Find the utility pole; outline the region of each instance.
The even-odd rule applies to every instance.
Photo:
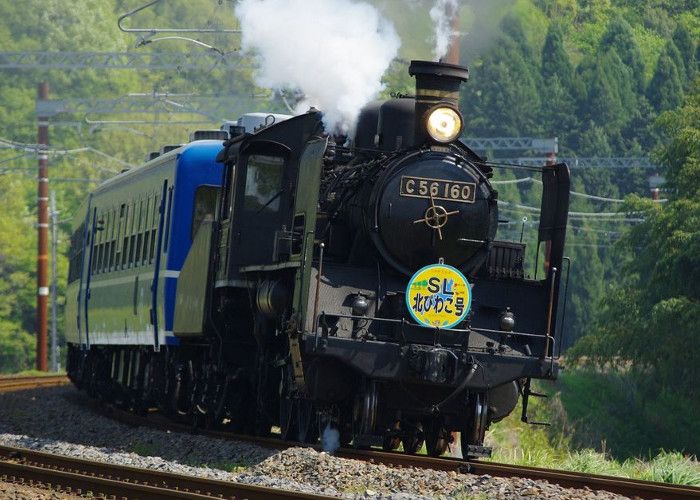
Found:
[[[49,292],[47,275],[48,225],[48,156],[47,152],[48,146],[48,118],[41,115],[38,119],[38,147],[37,151],[38,159],[38,223],[37,227],[38,231],[37,282],[38,287],[37,296],[36,329],[37,327],[36,368],[40,371],[48,371],[47,360],[47,329],[48,298]],[[49,87],[47,82],[41,82],[38,87],[38,100],[48,100]]]
[[[50,360],[51,372],[59,372],[57,328],[57,262],[58,230],[58,212],[56,209],[56,200],[55,191],[50,191],[50,211],[52,239],[51,254],[51,270],[52,274],[51,289],[51,341]]]

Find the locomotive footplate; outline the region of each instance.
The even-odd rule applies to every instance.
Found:
[[[413,344],[401,345],[395,343],[375,341],[328,337],[323,338],[304,334],[303,350],[306,357],[330,358],[345,365],[371,379],[380,380],[398,380],[429,385],[439,385],[443,387],[457,387],[476,364],[477,368],[466,387],[470,389],[485,390],[522,378],[556,379],[559,371],[559,361],[548,358],[543,359],[529,356],[510,356],[485,352],[474,352],[437,346]]]

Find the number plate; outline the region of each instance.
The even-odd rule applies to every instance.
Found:
[[[431,195],[434,199],[467,203],[474,203],[475,199],[476,184],[467,182],[437,179],[408,176],[402,176],[400,186],[400,196],[423,198],[430,199]]]

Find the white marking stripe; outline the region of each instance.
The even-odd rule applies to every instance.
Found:
[[[162,272],[159,275],[165,278],[173,278],[177,279],[180,275],[180,271],[174,270],[166,270]]]
[[[90,331],[90,344],[97,345],[109,344],[114,345],[153,345],[153,330],[147,330],[145,331],[116,331],[112,332],[94,331]],[[159,345],[166,345],[166,337],[176,338],[171,331],[159,330]]]
[[[48,296],[49,294],[49,288],[47,287],[39,287],[38,291],[38,295],[43,296]]]

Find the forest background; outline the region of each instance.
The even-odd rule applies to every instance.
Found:
[[[665,449],[697,454],[700,450],[700,398],[697,383],[700,378],[700,241],[700,94],[698,83],[700,4],[698,0],[477,0],[460,2],[461,62],[469,66],[472,79],[463,87],[462,105],[467,137],[558,137],[561,157],[649,157],[659,172],[646,169],[572,168],[573,191],[598,197],[572,196],[571,210],[580,213],[616,213],[616,217],[580,216],[571,218],[566,249],[572,261],[563,329],[567,370],[556,385],[544,387],[551,399],[535,407],[536,414],[555,423],[548,430],[524,430],[513,423],[494,427],[490,438],[511,450],[516,429],[520,445],[559,455],[571,447],[588,448],[619,458],[642,456]],[[221,118],[233,119],[242,111],[286,111],[278,95],[254,85],[252,61],[238,54],[240,67],[214,66],[205,70],[4,70],[0,72],[0,140],[5,144],[30,144],[36,142],[35,87],[40,80],[50,82],[51,98],[121,97],[133,92],[237,96]],[[78,179],[104,180],[162,145],[186,141],[188,131],[206,125],[172,123],[201,116],[158,114],[99,116],[99,120],[160,121],[160,125],[95,124],[96,117],[66,116],[51,127],[51,147],[67,150],[90,146],[118,160],[91,153],[50,157],[52,184],[60,210],[58,274],[59,298],[65,289],[70,218],[95,182],[74,182]],[[30,369],[34,363],[36,216],[36,159],[33,153],[0,147],[0,373]],[[69,10],[61,0],[0,1],[0,51],[202,51],[207,50],[173,39],[134,50],[138,38],[117,30],[117,16],[143,3],[130,0],[71,0]],[[140,26],[236,27],[232,1],[171,0],[139,14]],[[430,58],[432,27],[428,13],[431,0],[372,0],[394,24],[402,40],[401,59]],[[538,185],[523,180],[528,174],[504,170],[498,179],[515,182],[498,186],[500,199],[516,205],[536,205]],[[513,223],[503,229],[516,238],[523,229],[525,243],[534,241],[533,213],[511,206],[502,212]],[[412,81],[399,63],[385,75],[386,93],[411,91]],[[240,41],[233,35],[216,34],[201,39],[225,53],[234,51]],[[658,173],[667,181],[660,192],[666,203],[651,202],[649,177]],[[525,156],[524,151],[498,151],[498,156]]]

